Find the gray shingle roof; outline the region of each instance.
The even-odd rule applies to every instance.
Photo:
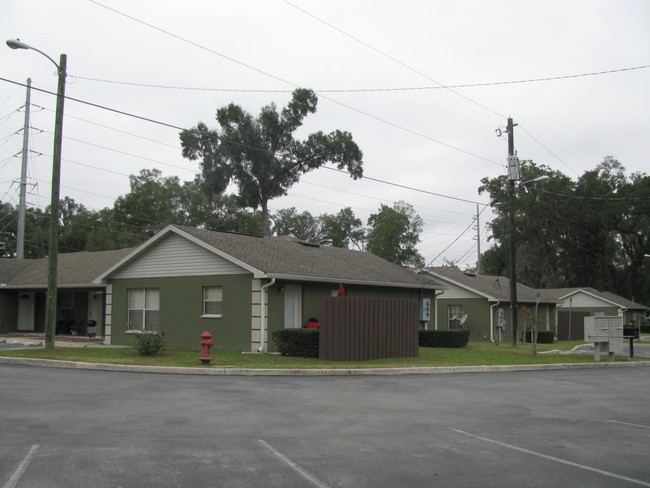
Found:
[[[510,281],[508,277],[465,273],[459,270],[449,267],[434,267],[426,269],[432,273],[434,277],[440,277],[441,280],[447,279],[451,280],[467,288],[475,291],[490,298],[506,302],[510,302]],[[554,303],[557,301],[556,296],[543,289],[537,290],[517,282],[517,301],[535,303],[538,291],[540,294],[540,302],[545,303]]]
[[[106,251],[64,253],[58,254],[57,283],[59,287],[72,286],[91,286],[96,277],[133,251],[133,248]],[[47,276],[48,258],[30,260],[20,260],[6,259],[0,260],[0,276],[4,276],[4,270],[20,268],[5,282],[7,287],[40,287],[45,288],[47,284]],[[23,261],[23,265],[5,263],[4,261]]]
[[[440,289],[444,287],[433,279],[420,276],[405,268],[367,252],[310,244],[295,239],[278,237],[260,237],[212,231],[182,226],[171,226],[230,256],[270,276],[311,280],[351,282]]]
[[[198,229],[182,226],[169,226],[160,233],[175,232],[198,240],[208,247],[219,251],[270,277],[312,281],[355,283],[416,288],[443,289],[442,285],[429,276],[421,276],[407,269],[369,253],[306,243],[295,239],[271,237],[266,238]],[[57,280],[59,287],[93,286],[93,281],[131,255],[136,249],[129,248],[109,251],[66,253],[59,254]],[[32,260],[0,260],[0,277],[8,288],[36,287],[44,289],[47,285],[47,258]],[[141,249],[154,241],[148,241]]]
[[[6,258],[2,258],[0,261],[0,285],[5,285],[11,281],[17,274],[29,265],[30,260],[22,259]]]

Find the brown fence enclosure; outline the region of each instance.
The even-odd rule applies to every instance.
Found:
[[[416,357],[418,353],[419,306],[417,300],[349,297],[325,298],[321,303],[320,317],[319,358],[325,360],[350,361],[397,357]]]
[[[575,311],[571,312],[565,311],[558,312],[557,330],[556,334],[559,340],[584,340],[584,318],[593,314],[589,312],[579,312]]]

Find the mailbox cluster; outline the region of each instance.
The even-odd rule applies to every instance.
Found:
[[[618,316],[592,316],[584,318],[584,334],[585,342],[594,342],[594,357],[595,361],[600,361],[600,353],[608,353],[610,359],[613,359],[615,352],[621,354],[623,345],[623,318]]]

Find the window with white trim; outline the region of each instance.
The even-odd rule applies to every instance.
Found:
[[[159,319],[159,288],[142,288],[138,289],[128,289],[128,331],[158,331],[160,326]]]
[[[461,320],[463,316],[463,305],[448,305],[447,309],[448,311],[448,325],[449,329],[463,329],[463,324]]]
[[[203,317],[221,317],[223,312],[223,289],[219,286],[211,286],[209,287],[203,287]]]

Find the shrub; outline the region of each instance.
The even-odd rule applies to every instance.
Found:
[[[165,335],[164,331],[156,332],[158,331],[145,331],[140,333],[134,334],[135,339],[135,343],[134,347],[140,356],[154,356],[163,350],[166,342],[165,339]]]
[[[319,329],[283,329],[272,332],[272,338],[280,353],[287,356],[310,357],[319,357]]]
[[[470,330],[428,330],[424,331],[419,331],[419,347],[434,347],[457,348],[465,347],[468,343],[470,334]]]
[[[550,344],[554,343],[555,335],[555,331],[538,331],[537,336],[537,343],[542,344]],[[527,343],[532,343],[531,331],[527,329],[525,339]]]
[[[650,334],[650,324],[646,324],[648,325],[641,325],[640,328],[640,332],[642,333],[646,333]]]

